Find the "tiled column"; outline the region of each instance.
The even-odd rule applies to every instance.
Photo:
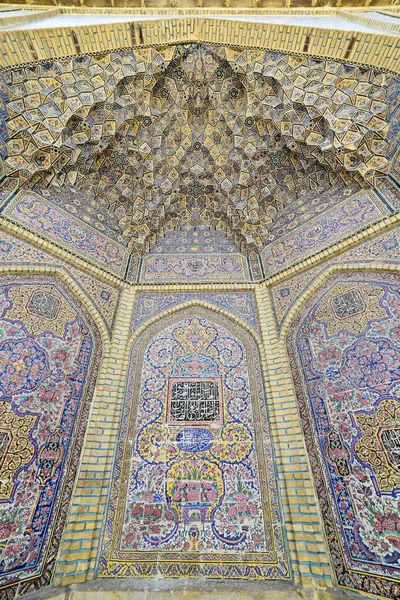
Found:
[[[136,293],[130,289],[122,292],[112,339],[109,348],[105,350],[98,378],[81,459],[80,468],[71,501],[69,513],[60,549],[54,584],[63,585],[85,581],[93,578],[101,539],[101,535],[110,481],[125,387],[125,382],[129,356],[128,342],[131,319]]]
[[[292,570],[295,581],[303,585],[315,585],[319,587],[332,586],[331,571],[319,508],[315,492],[298,410],[289,364],[284,346],[279,339],[268,288],[263,283],[256,290],[256,295],[269,382],[266,392],[270,423],[275,452],[278,477],[278,486],[280,490]]]

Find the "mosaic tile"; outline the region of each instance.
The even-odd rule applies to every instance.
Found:
[[[11,197],[13,193],[17,191],[19,182],[17,178],[9,177],[0,182],[0,206]]]
[[[386,98],[389,104],[389,109],[387,115],[389,122],[389,126],[387,134],[387,139],[389,144],[388,149],[388,156],[391,157],[398,151],[398,146],[400,134],[400,80],[397,78],[393,78],[388,81]]]
[[[400,189],[394,181],[387,177],[380,178],[376,178],[376,188],[380,193],[390,204],[396,211],[400,210]]]
[[[58,266],[77,282],[80,287],[86,292],[90,299],[94,304],[103,320],[108,331],[111,333],[119,300],[119,289],[80,270],[69,263],[53,256],[6,232],[2,231],[0,245],[0,264],[9,266],[16,265],[50,265]]]
[[[288,350],[305,437],[331,555],[339,586],[394,599],[399,596],[400,511],[399,507],[400,477],[399,473],[400,373],[399,317],[400,313],[400,281],[397,276],[386,273],[348,273],[333,276],[301,310],[288,336]]]
[[[248,322],[255,331],[259,332],[259,326],[256,309],[255,298],[253,292],[225,292],[203,293],[186,293],[138,293],[136,299],[136,303],[131,333],[144,322],[166,310],[185,302],[198,299],[215,305],[228,311],[243,320]]]
[[[113,240],[125,247],[126,243],[118,224],[118,218],[108,210],[108,206],[104,199],[99,197],[94,198],[80,190],[79,192],[70,188],[65,189],[52,186],[48,188],[43,188],[36,186],[34,191],[48,203],[54,204],[76,218],[80,219],[102,235]]]
[[[185,254],[184,256],[162,255],[150,255],[143,258],[143,263],[140,280],[143,282],[172,281],[182,281],[199,280],[204,279],[208,281],[216,280],[241,281],[245,281],[249,279],[249,275],[247,261],[245,256],[238,254],[218,254],[213,256],[198,254]]]
[[[96,328],[83,307],[77,304],[69,292],[56,277],[1,276],[0,304],[1,308],[0,339],[0,475],[0,555],[1,559],[0,596],[10,598],[36,588],[50,582],[67,512],[83,440],[90,402],[94,389],[94,379],[100,360],[101,342]]]
[[[17,222],[23,224],[29,229],[44,236],[48,239],[56,242],[84,258],[120,276],[124,276],[128,255],[125,248],[97,232],[80,220],[69,215],[60,209],[52,206],[35,193],[22,191],[18,194],[4,210],[3,214]]]
[[[142,265],[142,259],[137,256],[131,255],[129,260],[129,264],[127,270],[126,278],[127,282],[132,283],[137,283],[140,274],[140,270]]]
[[[195,307],[166,318],[147,329],[134,346],[130,361],[129,374],[102,552],[98,577],[164,576],[261,579],[286,579],[289,574],[283,542],[271,444],[258,351],[251,337],[231,322],[211,312]]]
[[[207,254],[217,254],[238,253],[238,249],[223,231],[218,231],[211,229],[208,225],[184,225],[179,230],[175,231],[166,232],[163,238],[159,239],[155,245],[151,247],[150,254]]]
[[[266,275],[272,275],[308,257],[378,220],[389,213],[389,209],[373,193],[357,192],[355,195],[342,202],[336,207],[309,221],[292,232],[267,246],[263,251],[261,255]]]
[[[299,274],[285,280],[278,284],[271,286],[271,295],[273,300],[276,318],[279,323],[281,323],[291,307],[300,295],[312,282],[317,277],[326,269],[333,265],[337,265],[339,260],[341,264],[346,264],[352,261],[359,261],[364,262],[380,260],[388,264],[400,264],[400,233],[397,226],[382,234],[379,234],[356,246],[336,256],[326,260],[322,263],[310,269],[305,270]]]
[[[249,264],[251,275],[252,281],[259,281],[264,278],[264,274],[261,261],[260,255],[254,252],[251,252],[248,258],[249,260]]]
[[[392,160],[390,169],[390,173],[397,182],[400,183],[400,148],[396,153]]]

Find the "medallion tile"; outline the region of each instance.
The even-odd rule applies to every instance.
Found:
[[[349,271],[332,276],[302,308],[291,327],[287,340],[287,345],[306,442],[334,568],[340,586],[393,599],[399,596],[400,576],[399,565],[400,531],[396,524],[400,521],[399,433],[400,397],[400,354],[398,321],[400,313],[400,281],[397,275],[380,272],[361,273]]]
[[[63,270],[78,283],[78,284],[88,295],[95,305],[104,321],[109,332],[111,332],[119,299],[119,289],[116,287],[84,272],[63,260],[35,247],[27,242],[20,239],[13,235],[2,231],[0,243],[0,265],[37,265],[41,266],[46,265],[53,265]]]
[[[302,292],[320,275],[328,268],[334,265],[337,266],[339,262],[345,265],[352,262],[372,262],[377,260],[382,261],[388,264],[400,264],[400,234],[397,226],[395,226],[383,233],[377,235],[327,260],[312,268],[305,270],[299,274],[286,279],[280,283],[271,286],[271,294],[273,299],[276,317],[278,322],[281,323],[288,312]]]
[[[25,275],[2,276],[1,277],[0,300],[0,566],[0,597],[10,598],[48,584],[51,578],[67,512],[80,454],[101,351],[100,336],[89,315],[57,278]]]

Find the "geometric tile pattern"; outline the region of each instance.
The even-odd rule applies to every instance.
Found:
[[[192,43],[175,46],[108,52],[100,56],[87,56],[24,67],[0,74],[0,89],[2,122],[0,130],[0,153],[3,157],[5,173],[31,189],[47,189],[51,197],[61,189],[96,202],[104,216],[111,213],[120,230],[111,228],[117,237],[121,233],[133,254],[144,255],[167,230],[174,230],[187,223],[203,223],[226,233],[243,254],[263,249],[270,230],[283,208],[301,192],[322,193],[333,186],[373,184],[375,174],[387,173],[389,153],[397,129],[389,120],[388,86],[395,89],[394,77],[376,70],[322,59],[295,56],[255,49],[242,49]]]
[[[55,205],[61,209],[67,212],[73,217],[78,218],[91,227],[101,235],[107,236],[117,243],[126,246],[126,241],[123,237],[119,226],[117,216],[107,210],[107,204],[103,198],[94,197],[82,190],[75,190],[70,187],[59,187],[51,186],[47,188],[45,187],[36,186],[35,190],[43,199],[47,206]]]
[[[238,249],[226,235],[223,231],[212,230],[209,226],[200,224],[196,226],[188,224],[181,227],[176,231],[166,232],[163,238],[160,238],[154,246],[150,250],[150,254],[176,254],[195,253],[212,254],[221,253],[225,254],[230,253],[237,253]]]
[[[388,141],[389,143],[387,156],[391,158],[397,153],[399,155],[399,146],[398,142],[400,135],[400,77],[395,78],[388,79],[387,92],[387,100],[389,104],[389,109],[387,115],[388,120],[390,123],[388,133]],[[397,179],[400,179],[400,172],[399,169]],[[399,160],[399,156],[398,156],[397,160]]]
[[[324,527],[339,585],[393,599],[399,598],[400,498],[399,450],[400,446],[400,343],[400,331],[398,317],[400,313],[400,282],[398,276],[387,273],[356,273],[348,272],[332,276],[298,314],[288,336],[288,350],[294,378],[298,403],[315,483],[320,502]]]
[[[389,171],[393,178],[397,181],[398,185],[400,185],[400,148],[399,148],[396,153],[391,162],[390,171]],[[400,131],[399,129],[397,140],[397,147],[398,145],[398,140],[400,135]]]
[[[76,305],[72,296],[56,277],[2,276],[1,294],[0,385],[0,547],[1,566],[0,587],[7,586],[0,593],[1,598],[10,598],[49,583],[54,567],[81,450],[101,349],[100,337],[91,319],[82,306]]]

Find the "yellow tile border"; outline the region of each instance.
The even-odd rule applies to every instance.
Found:
[[[300,554],[301,545],[304,540],[304,515],[298,516],[298,491],[302,490],[302,502],[312,509],[313,516],[309,521],[309,531],[321,534],[319,554],[314,556],[312,561],[320,563],[325,577],[324,585],[330,588],[333,584],[333,574],[330,567],[330,560],[325,533],[321,525],[321,515],[304,439],[289,362],[278,334],[271,297],[268,289],[259,286],[256,292],[257,306],[262,335],[263,347],[268,350],[266,354],[266,365],[268,377],[266,391],[269,420],[275,453],[286,533],[288,538],[292,568],[295,582],[304,585],[309,585],[313,575],[312,569],[309,563],[312,559],[303,560]],[[289,461],[293,454],[285,455],[285,447],[289,442],[294,443],[291,438],[296,439],[296,456],[299,462],[298,477],[293,480],[293,464]],[[291,492],[295,488],[296,494],[293,499]],[[287,433],[288,429],[293,430],[291,435]]]
[[[127,342],[129,335],[132,314],[135,306],[135,291],[131,289],[124,289],[121,294],[112,339],[103,355],[97,378],[95,392],[92,402],[80,458],[80,463],[73,490],[67,518],[58,554],[58,559],[53,581],[57,585],[64,585],[93,579],[96,560],[101,540],[101,528],[105,517],[104,513],[110,485],[110,475],[116,444],[121,411],[124,397],[130,347]],[[89,548],[96,550],[96,557],[91,556],[87,553],[79,559],[74,559],[73,544],[81,541],[84,535]],[[78,512],[79,507],[83,505],[83,498],[86,502],[89,495],[94,507],[93,520],[87,523],[86,515]],[[102,442],[102,456],[98,457],[98,451],[90,445],[91,438]],[[96,480],[97,492],[90,487],[90,482]],[[92,501],[96,498],[97,502]]]

